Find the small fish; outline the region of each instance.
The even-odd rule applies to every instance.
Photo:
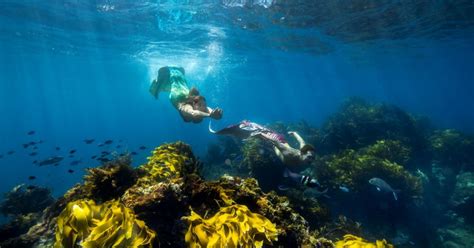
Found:
[[[139,153],[135,152],[131,152],[131,155],[137,155]]]
[[[97,155],[94,155],[90,158],[92,159],[96,159],[97,157]]]
[[[39,153],[35,152],[33,152],[28,155],[30,156],[35,156]]]
[[[28,132],[27,131],[27,135],[31,135],[30,136],[35,134],[35,132],[36,131],[32,130]]]
[[[71,154],[67,157],[72,158],[74,158],[74,156],[75,155]]]
[[[339,188],[341,191],[346,193],[350,192],[350,190],[347,186],[343,185],[340,185]]]
[[[51,157],[39,162],[38,164],[39,166],[52,165],[56,166],[60,164],[58,163],[61,162],[64,158],[61,156],[53,156],[55,157]]]
[[[62,149],[60,147],[56,147],[55,150],[58,151]]]
[[[30,176],[29,175],[28,180],[35,180],[36,178],[36,176]]]
[[[36,188],[37,188],[37,187],[33,185],[29,185],[28,187],[27,185],[27,190],[32,190]]]
[[[32,141],[27,144],[30,146],[37,144],[35,141]]]
[[[35,160],[34,159],[33,164],[37,164],[38,162],[39,161]]]
[[[70,165],[75,166],[81,163],[83,161],[79,160],[75,160],[71,162],[70,161]]]
[[[119,156],[121,156],[121,157],[125,155],[125,153],[120,153]]]
[[[96,140],[94,139],[84,139],[84,142],[87,144],[91,144]]]
[[[108,140],[104,141],[104,144],[109,145],[113,143],[113,140]]]
[[[104,145],[105,144],[102,143],[98,144],[98,147],[103,147]]]
[[[102,155],[106,155],[110,154],[110,152],[106,151],[102,151],[101,153]]]
[[[0,154],[0,159],[1,159],[5,156],[3,154]]]
[[[74,170],[70,169],[69,168],[68,173],[74,173]]]
[[[310,176],[303,175],[296,173],[291,172],[289,169],[285,168],[285,170],[283,176],[286,178],[288,178],[297,183],[299,183],[304,186],[313,188],[316,187],[320,187],[320,185],[317,179],[309,177]]]
[[[232,161],[230,159],[226,159],[224,162],[225,165],[230,166],[232,165]]]
[[[77,150],[73,149],[69,151],[69,154],[73,154],[76,153]]]
[[[29,144],[27,143],[23,144],[22,145],[24,149],[25,149],[29,147]]]
[[[370,184],[375,186],[377,190],[377,191],[389,193],[392,193],[395,200],[398,200],[397,194],[398,190],[394,190],[389,184],[382,179],[374,177],[375,178],[371,178],[369,181]]]
[[[36,146],[35,146],[31,149],[36,150],[39,148]]]
[[[123,146],[120,145],[117,145],[116,148],[119,149]]]
[[[146,146],[140,146],[139,149],[141,150],[145,150],[146,148]]]
[[[12,150],[6,153],[9,155],[11,155],[15,153],[15,152],[16,151]]]

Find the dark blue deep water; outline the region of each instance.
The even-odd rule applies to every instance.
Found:
[[[225,111],[222,120],[212,122],[218,128],[246,119],[264,124],[277,122],[294,123],[302,120],[318,128],[350,97],[358,97],[373,103],[392,104],[412,114],[429,118],[433,126],[441,129],[452,128],[467,134],[474,133],[474,3],[470,1],[388,1],[356,0],[352,1],[288,0],[227,0],[87,1],[65,0],[61,1],[3,0],[0,5],[0,192],[7,192],[20,183],[29,183],[50,188],[55,197],[61,196],[66,190],[82,180],[85,168],[101,165],[92,156],[103,150],[98,144],[110,139],[114,142],[106,147],[109,151],[138,153],[133,159],[133,165],[142,165],[152,148],[166,142],[183,141],[189,144],[197,156],[205,158],[208,145],[218,139],[207,132],[207,121],[197,124],[184,123],[165,95],[156,100],[149,94],[148,89],[159,68],[166,65],[184,66],[189,84],[197,86],[211,107],[220,107]],[[38,166],[32,163],[52,156],[66,157],[59,165]],[[42,140],[41,144],[24,148],[22,144]],[[96,139],[92,145],[85,144],[84,139]],[[78,165],[69,165],[74,160],[80,160]],[[69,151],[78,150],[69,158]],[[36,176],[35,180],[29,181],[28,176]]]

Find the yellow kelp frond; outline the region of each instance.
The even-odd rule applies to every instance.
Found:
[[[188,146],[181,142],[177,142],[177,143],[161,145],[153,151],[151,156],[147,158],[148,162],[140,167],[140,168],[144,170],[148,175],[142,178],[142,180],[152,180],[156,181],[162,180],[168,178],[175,178],[180,177],[189,172],[190,173],[194,172],[197,168],[193,168],[196,162],[191,150]]]
[[[189,222],[189,227],[185,237],[186,244],[190,247],[261,247],[264,243],[272,245],[272,241],[277,241],[278,232],[275,225],[262,215],[256,213],[252,213],[245,205],[240,205],[236,204],[228,207],[223,207],[212,217],[208,219],[204,219],[192,210],[191,215],[183,218]]]
[[[385,239],[381,240],[377,240],[375,243],[371,243],[361,238],[354,235],[349,234],[345,234],[347,235],[344,235],[344,239],[335,243],[335,247],[338,248],[393,248],[394,246],[390,244],[389,245]]]
[[[91,248],[102,247],[152,247],[152,242],[156,234],[146,226],[144,222],[136,219],[134,212],[117,201],[111,201],[97,206],[93,200],[79,200],[78,201],[70,202],[59,216],[57,221],[56,240],[55,247],[87,247]]]
[[[57,218],[56,240],[55,247],[76,247],[77,241],[83,240],[90,234],[91,228],[94,224],[94,221],[101,218],[101,210],[100,206],[96,206],[95,202],[91,200],[77,200],[79,201],[70,202]]]

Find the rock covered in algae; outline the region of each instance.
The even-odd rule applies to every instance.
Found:
[[[371,147],[377,148],[379,144],[373,146],[357,151],[350,149],[344,151],[336,155],[326,156],[318,166],[316,171],[318,178],[323,185],[327,185],[335,189],[342,185],[346,186],[350,191],[357,192],[361,192],[368,191],[370,186],[368,182],[373,177],[382,178],[395,189],[399,189],[406,197],[420,197],[423,191],[421,179],[412,175],[400,165],[385,158],[379,156]]]
[[[218,212],[212,217],[207,219],[203,218],[192,210],[190,216],[182,217],[190,224],[185,236],[185,240],[188,247],[262,247],[263,244],[272,245],[272,241],[277,240],[278,232],[276,226],[263,216],[252,212],[244,205],[234,204],[229,206],[220,208]]]
[[[91,200],[77,200],[79,201],[70,202],[57,219],[56,242],[54,247],[88,247],[92,248],[99,247],[151,247],[156,234],[146,226],[144,222],[137,219],[132,211],[117,201],[112,201],[97,205]]]
[[[343,104],[341,108],[336,114],[332,115],[324,125],[321,131],[321,140],[318,145],[319,151],[325,154],[333,153],[341,151],[345,149],[358,149],[374,143],[378,140],[388,139],[391,140],[397,140],[408,146],[413,151],[422,151],[426,145],[427,141],[425,136],[429,128],[421,128],[427,125],[423,122],[407,113],[395,106],[383,104],[372,104],[359,98],[351,98]]]
[[[147,163],[135,169],[110,166],[104,166],[86,176],[85,184],[75,186],[56,202],[45,210],[40,222],[35,225],[25,234],[8,243],[0,243],[1,247],[31,247],[35,246],[52,247],[54,243],[65,246],[69,245],[86,244],[92,246],[101,246],[116,243],[122,245],[138,242],[144,246],[167,247],[186,247],[186,234],[189,230],[189,223],[181,218],[185,216],[193,216],[189,208],[204,221],[210,216],[221,216],[223,209],[234,209],[230,206],[239,206],[243,214],[236,217],[249,216],[260,216],[252,223],[259,223],[266,227],[265,238],[260,238],[262,227],[255,226],[257,233],[253,238],[278,247],[330,247],[332,243],[310,228],[308,221],[294,209],[292,202],[286,197],[279,196],[274,192],[264,193],[254,178],[243,179],[235,177],[225,176],[216,181],[205,181],[197,173],[200,165],[187,145],[179,142],[172,144],[165,144],[154,150]],[[94,196],[93,190],[99,190],[99,186],[94,184],[106,185],[115,199],[107,201],[104,195]],[[131,180],[121,180],[119,171],[131,171]],[[313,211],[313,218],[327,219],[326,212]],[[192,228],[191,237],[198,237],[198,229]],[[233,227],[235,231],[239,231],[239,238],[246,239],[247,235]],[[308,203],[317,208],[318,201]],[[223,237],[235,239],[235,235],[227,235]],[[133,183],[118,183],[121,187],[117,187],[117,182],[135,182]],[[326,225],[323,221],[317,225]],[[249,240],[238,240],[243,243]],[[118,222],[120,228],[115,228]],[[231,212],[227,216],[234,216]],[[272,230],[278,230],[277,234]]]
[[[474,207],[474,172],[466,172],[459,174],[456,178],[456,183],[455,188],[450,200],[450,204],[453,209],[459,214],[464,217],[466,222],[474,223],[474,215],[473,211]]]
[[[453,168],[457,171],[462,170],[474,170],[474,149],[474,137],[462,133],[453,129],[447,129],[445,130],[436,130],[430,137],[430,146],[433,158],[436,162],[447,167]]]
[[[148,157],[148,162],[140,167],[144,172],[146,174],[139,179],[139,184],[152,184],[161,181],[183,177],[190,174],[197,173],[199,165],[199,163],[195,158],[190,147],[182,142],[178,142],[171,144],[165,144],[160,146],[153,150],[151,156]]]
[[[54,199],[51,195],[51,191],[46,188],[35,186],[29,186],[22,184],[15,187],[9,192],[5,194],[5,199],[0,205],[0,212],[5,215],[26,215],[30,213],[35,213],[41,211],[53,203]]]
[[[22,215],[18,215],[10,222],[0,227],[0,243],[3,242],[7,241],[8,239],[16,237],[25,233],[29,230],[29,228],[35,224],[38,220],[40,216],[40,213],[28,213],[30,214]]]
[[[87,197],[93,199],[99,200],[103,202],[120,197],[128,188],[135,184],[138,179],[139,171],[135,170],[131,165],[131,156],[129,155],[119,157],[114,160],[110,161],[99,167],[87,169],[87,173],[84,178],[84,191],[88,193]]]

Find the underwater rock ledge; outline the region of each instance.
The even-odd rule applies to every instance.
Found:
[[[315,211],[313,217],[317,219],[319,213],[322,221],[317,229],[311,228],[307,220],[293,208],[292,202],[286,197],[277,195],[274,191],[267,193],[263,192],[255,179],[224,176],[214,181],[205,181],[199,175],[200,162],[195,158],[189,146],[181,142],[161,145],[153,151],[147,163],[136,168],[130,167],[130,160],[126,158],[119,158],[98,168],[89,169],[83,183],[73,187],[59,199],[43,211],[39,220],[26,233],[9,239],[0,243],[0,247],[52,247],[56,243],[55,247],[107,247],[115,244],[119,247],[193,247],[236,244],[245,247],[275,246],[280,247],[345,247],[349,243],[370,244],[357,236],[339,237],[340,241],[328,239],[322,235],[338,229],[344,235],[360,227],[356,223],[345,220],[334,222],[328,221],[328,213],[324,211]],[[384,241],[376,241],[384,246],[376,247],[391,247]],[[118,230],[105,235],[104,230]],[[313,208],[318,208],[317,202],[313,202]]]

